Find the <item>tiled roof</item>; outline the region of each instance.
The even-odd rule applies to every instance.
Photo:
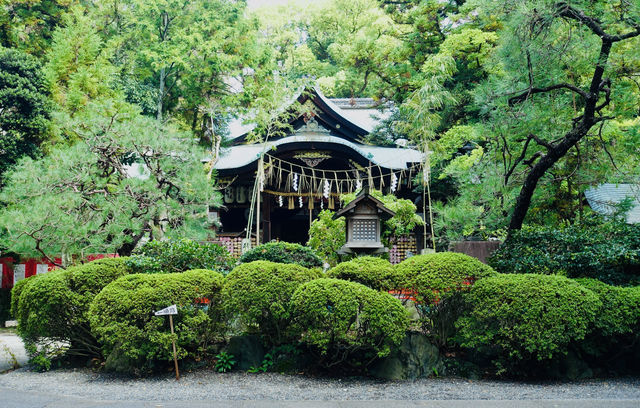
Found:
[[[636,184],[613,184],[605,183],[585,191],[585,196],[592,209],[597,212],[604,215],[610,215],[614,213],[618,204],[628,197],[632,199],[634,204],[627,214],[627,222],[633,224],[640,223],[640,185]]]

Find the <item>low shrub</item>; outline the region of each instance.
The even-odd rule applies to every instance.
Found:
[[[446,349],[455,333],[455,320],[464,313],[464,304],[461,300],[460,292],[468,290],[476,280],[489,276],[495,275],[495,271],[477,259],[461,253],[441,252],[410,257],[396,266],[404,281],[404,287],[415,294],[416,306],[422,331],[429,336],[433,344],[442,349]]]
[[[632,225],[617,221],[604,221],[599,218],[585,220],[581,223],[560,227],[525,227],[519,231],[514,231],[509,239],[489,258],[489,264],[502,273],[524,273],[559,274],[574,278],[584,277],[597,279],[606,283],[616,285],[640,285],[640,224]]]
[[[628,359],[633,357],[633,347],[640,339],[640,286],[626,288],[608,285],[598,280],[584,278],[577,280],[581,285],[595,293],[599,298],[602,305],[599,309],[591,331],[584,341],[580,342],[579,347],[585,354],[593,357],[592,362],[596,365],[603,366],[599,363],[603,359],[609,362],[606,368],[612,368],[612,360],[617,360],[618,365]]]
[[[14,288],[12,310],[18,322],[18,333],[28,345],[36,345],[42,348],[50,348],[57,344],[62,343],[67,345],[66,355],[89,356],[101,357],[100,349],[95,338],[91,333],[87,314],[91,301],[107,284],[119,277],[127,274],[128,270],[125,266],[126,258],[107,258],[68,268],[55,270],[20,281]]]
[[[255,261],[237,266],[227,277],[222,292],[222,296],[224,307],[230,319],[237,319],[251,331],[257,331],[267,343],[274,345],[282,344],[290,338],[289,327],[292,316],[289,303],[294,291],[302,284],[320,276],[319,272],[293,264],[284,264],[265,261]]]
[[[240,259],[240,263],[247,263],[260,260],[286,264],[296,264],[306,268],[321,267],[323,263],[322,259],[310,248],[303,246],[299,244],[283,242],[270,242],[258,246],[243,254]]]
[[[342,262],[327,272],[327,276],[331,278],[341,279],[360,283],[373,289],[386,291],[399,288],[403,284],[401,274],[398,269],[393,267],[389,261],[380,258],[369,256],[362,256],[346,262]]]
[[[295,292],[291,300],[293,314],[295,318],[295,327],[300,336],[301,341],[319,354],[318,365],[329,367],[345,363],[359,367],[365,367],[377,358],[387,356],[390,352],[392,346],[400,344],[404,338],[408,325],[407,312],[399,301],[388,294],[374,290],[358,283],[335,279],[322,278],[303,284]]]
[[[494,270],[477,259],[464,254],[451,252],[441,252],[410,257],[395,266],[404,277],[405,287],[414,291],[417,301],[422,304],[427,304],[436,300],[445,293],[466,288],[472,284],[475,280],[496,274]]]
[[[520,376],[534,376],[540,374],[552,359],[567,352],[570,343],[581,340],[587,335],[602,304],[597,295],[576,282],[561,276],[551,276],[531,274],[513,275],[501,275],[480,279],[465,296],[470,306],[469,314],[458,319],[456,323],[458,330],[458,340],[462,346],[483,354],[493,361],[497,369],[497,374],[504,374]]]
[[[222,286],[223,276],[217,272],[206,270],[195,270],[172,274],[135,274],[122,277],[107,285],[95,298],[91,304],[89,314],[92,330],[100,342],[104,354],[107,358],[105,368],[109,370],[129,372],[139,375],[153,370],[173,359],[172,348],[172,339],[176,340],[177,353],[180,359],[189,358],[198,359],[204,356],[208,347],[220,333],[215,333],[211,328],[215,323],[200,302],[204,298],[215,304]],[[164,316],[154,316],[153,312],[164,308],[172,304],[178,304],[178,315],[174,316],[175,336],[171,335],[168,319]]]
[[[222,246],[214,243],[201,243],[187,239],[174,239],[162,241],[154,240],[146,243],[134,251],[134,255],[129,258],[127,265],[133,273],[172,273],[198,269],[216,270],[224,274],[228,273],[234,266],[235,262],[228,250]]]

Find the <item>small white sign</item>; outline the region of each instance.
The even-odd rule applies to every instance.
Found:
[[[170,315],[177,315],[178,313],[177,309],[177,305],[174,304],[161,310],[154,312],[155,316]]]

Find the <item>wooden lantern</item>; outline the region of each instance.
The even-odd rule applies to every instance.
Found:
[[[364,186],[361,191],[354,200],[334,215],[334,219],[343,216],[345,217],[346,233],[346,242],[339,252],[343,254],[352,253],[363,253],[372,254],[386,252],[387,250],[381,242],[381,221],[392,217],[396,214],[384,206],[382,202],[371,195],[369,191],[369,186]]]

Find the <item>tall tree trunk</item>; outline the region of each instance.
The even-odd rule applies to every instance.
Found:
[[[564,2],[560,2],[555,5],[557,16],[574,21],[587,28],[601,40],[601,46],[588,91],[567,83],[562,83],[542,88],[533,87],[532,83],[527,91],[510,99],[509,105],[525,101],[534,94],[545,93],[559,89],[567,89],[581,96],[585,102],[583,114],[573,120],[573,127],[558,143],[549,143],[534,136],[529,136],[546,149],[546,154],[540,154],[538,161],[533,164],[520,190],[509,225],[509,236],[515,230],[521,229],[531,203],[532,197],[539,181],[549,169],[565,155],[571,147],[575,146],[590,130],[596,123],[613,118],[602,115],[600,111],[610,104],[611,81],[607,78],[603,78],[613,43],[626,40],[640,35],[640,25],[636,23],[631,24],[632,31],[618,35],[611,35],[605,32],[597,19],[586,15],[581,11]],[[605,100],[598,105],[600,97],[603,92]]]
[[[160,71],[159,92],[157,104],[157,120],[161,122],[162,121],[163,107],[163,103],[165,83],[165,68],[163,67]]]
[[[566,134],[562,141],[556,145],[540,158],[530,171],[527,176],[518,195],[512,216],[510,221],[509,232],[521,229],[526,215],[530,206],[532,197],[539,181],[553,165],[566,155],[569,149],[576,145],[589,131],[595,122],[592,117],[589,121],[585,119],[576,127]]]

